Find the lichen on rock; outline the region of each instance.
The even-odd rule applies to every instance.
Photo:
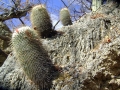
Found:
[[[56,38],[45,39],[41,39],[43,44],[47,49],[49,53],[51,60],[55,63],[53,64],[57,64],[62,67],[61,73],[60,73],[59,77],[52,81],[52,86],[50,90],[119,90],[120,86],[119,84],[120,82],[119,77],[120,79],[120,72],[119,68],[120,68],[119,64],[120,62],[120,27],[119,23],[120,17],[120,9],[116,8],[112,9],[111,13],[110,11],[111,9],[105,7],[109,7],[104,5],[104,6],[99,9],[98,12],[91,13],[87,14],[82,17],[77,21],[73,23],[73,25],[61,28],[61,31],[65,33],[63,35]],[[14,83],[14,89],[24,90],[36,90],[36,88],[34,84],[29,82],[27,77],[23,75],[23,73],[18,64],[17,66],[16,60],[13,55],[9,55],[9,56],[3,65],[0,69],[0,87],[8,88],[9,90],[12,88],[11,79],[13,84]],[[109,10],[109,15],[108,13]]]

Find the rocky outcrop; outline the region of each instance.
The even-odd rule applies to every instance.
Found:
[[[51,59],[52,59],[54,63],[62,67],[61,73],[60,74],[58,78],[53,81],[53,84],[51,90],[119,90],[120,86],[120,69],[119,71],[120,65],[120,24],[119,26],[120,18],[120,10],[117,8],[113,8],[111,12],[111,10],[108,5],[104,6],[97,11],[98,12],[93,12],[85,15],[82,17],[72,25],[61,28],[60,32],[64,32],[63,35],[56,35],[56,37],[49,38],[47,39],[43,39],[43,44],[48,51]],[[10,54],[0,69],[0,90],[37,90],[37,89],[33,82],[30,81],[24,73],[19,64],[15,58],[13,54]]]
[[[10,44],[9,46],[11,35],[11,33],[9,29],[6,24],[5,24],[2,22],[0,22],[0,67],[2,65],[6,58],[7,57],[5,56],[10,53],[10,46],[9,48]],[[2,54],[5,53],[6,55]]]

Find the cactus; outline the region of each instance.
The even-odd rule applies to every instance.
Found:
[[[92,11],[96,11],[102,4],[102,0],[92,0]]]
[[[52,31],[52,25],[50,17],[44,5],[41,4],[41,5],[34,6],[31,11],[30,18],[32,25],[33,28],[36,29],[37,33],[43,38],[50,36],[49,35]]]
[[[72,25],[72,22],[70,16],[69,10],[66,8],[64,8],[60,10],[60,19],[62,23],[64,26],[71,25]]]
[[[49,58],[47,53],[44,49],[41,43],[40,39],[34,31],[33,33],[33,31],[30,27],[26,26],[25,27],[17,28],[19,29],[15,30],[12,36],[12,46],[14,54],[17,59],[18,63],[19,62],[25,73],[31,81],[32,81],[37,85],[40,90],[49,90],[51,86],[52,80],[54,79],[54,75],[55,76],[57,71],[55,67],[52,63],[52,62]]]

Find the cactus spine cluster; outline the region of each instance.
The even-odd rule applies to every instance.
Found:
[[[50,33],[52,30],[52,25],[50,17],[44,5],[40,4],[42,5],[37,5],[33,7],[31,11],[30,18],[32,25],[33,28],[36,29],[37,32],[42,38],[47,37],[48,37]]]
[[[17,59],[20,63],[20,64],[23,69],[25,73],[28,77],[32,81],[41,89],[39,90],[49,90],[51,86],[52,80],[54,76],[55,72],[56,74],[56,69],[54,65],[53,65],[51,60],[49,58],[47,53],[44,49],[41,43],[40,39],[37,35],[30,27],[26,26],[25,27],[17,28],[19,29],[15,30],[12,36],[12,40],[10,41],[12,41],[13,51]]]
[[[71,25],[72,25],[72,20],[71,22],[70,14],[68,8],[64,8],[60,10],[60,19],[62,23],[64,26]]]

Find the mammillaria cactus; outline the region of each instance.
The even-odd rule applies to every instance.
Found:
[[[42,5],[37,5],[33,7],[31,11],[30,18],[32,25],[32,26],[42,38],[49,37],[49,35],[53,30],[52,29],[52,25],[50,17],[44,5],[40,4]]]
[[[69,10],[66,8],[64,8],[60,10],[60,19],[62,23],[64,26],[71,25],[72,25],[72,22],[70,16]]]
[[[26,26],[25,27],[17,28],[19,29],[15,30],[12,36],[12,45],[14,54],[17,59],[17,60],[20,64],[23,69],[25,74],[27,75],[29,79],[37,85],[40,90],[49,90],[51,86],[52,81],[57,73],[57,70],[52,62],[49,58],[49,57],[47,53],[44,49],[41,43],[40,38],[39,39],[37,35],[30,27]]]

